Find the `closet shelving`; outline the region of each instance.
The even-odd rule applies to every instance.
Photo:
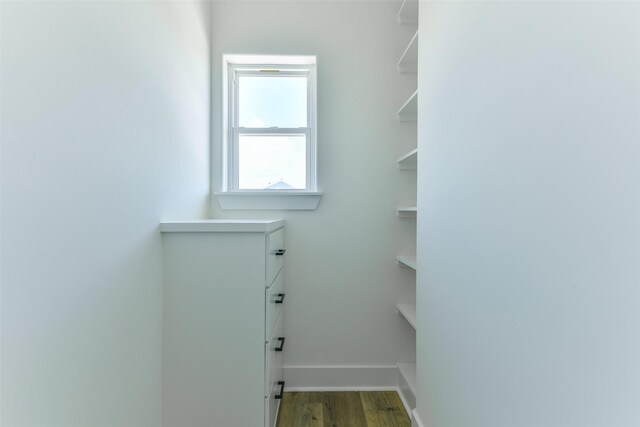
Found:
[[[397,15],[398,21],[401,24],[418,24],[418,0],[404,0]]]
[[[417,73],[418,43],[418,34],[417,30],[401,57],[397,64],[397,68],[400,73]]]
[[[417,207],[398,207],[397,212],[399,217],[406,218],[416,218],[417,214]]]
[[[417,148],[410,151],[398,159],[398,168],[402,170],[417,170],[418,152]]]
[[[397,259],[397,261],[401,267],[407,267],[416,270],[416,258],[415,256],[403,255],[398,255],[396,259]]]
[[[397,115],[399,121],[406,122],[417,122],[417,117],[418,91],[416,90],[402,106],[398,111]]]
[[[399,312],[415,330],[416,328],[416,304],[397,304],[397,308]]]
[[[404,401],[410,410],[414,409],[416,404],[416,363],[403,360],[398,362],[398,379],[399,389]],[[399,73],[406,74],[417,73],[418,67],[418,50],[419,34],[417,28],[397,62],[397,69]],[[410,95],[397,112],[397,119],[401,122],[409,122],[402,126],[416,126],[418,118],[418,89]],[[408,322],[407,327],[417,329],[417,313],[415,301],[415,288],[396,305],[399,314]],[[404,0],[399,10],[397,17],[399,24],[418,25],[418,0]],[[417,170],[418,158],[417,139],[410,150],[397,159],[397,164],[401,174],[412,173]],[[396,207],[398,216],[403,223],[401,227],[410,227],[406,230],[410,233],[415,233],[418,206],[405,205]],[[412,270],[417,270],[416,256],[406,254],[411,252],[415,253],[415,247],[405,248],[396,258],[398,266]],[[401,198],[407,200],[415,199],[416,195],[406,194]],[[408,175],[409,181],[412,175]],[[411,243],[405,242],[406,246]],[[413,296],[409,295],[413,291]]]

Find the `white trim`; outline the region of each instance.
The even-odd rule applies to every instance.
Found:
[[[314,65],[316,62],[316,56],[292,55],[271,55],[249,54],[225,54],[223,57],[223,62],[228,63],[232,63],[245,65],[262,64],[272,64],[295,65]]]
[[[425,427],[425,424],[422,422],[416,407],[416,409],[411,410],[412,427]]]
[[[400,387],[397,387],[396,390],[406,412],[410,419],[411,417],[412,408],[411,407],[406,400],[405,397],[401,391]]]
[[[319,203],[322,193],[320,192],[296,191],[295,190],[285,191],[263,191],[217,192],[213,194],[218,201],[222,209],[227,210],[315,210]]]
[[[415,363],[398,363],[398,386],[399,392],[409,409],[410,410],[416,407],[416,391],[415,393],[416,385],[416,367]]]
[[[287,386],[287,390],[328,390],[339,391],[350,390],[354,391],[375,390],[396,390],[398,383],[398,369],[396,365],[365,366],[358,365],[340,366],[336,365],[330,366],[289,365],[284,367],[284,376]]]

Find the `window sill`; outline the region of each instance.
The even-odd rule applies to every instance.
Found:
[[[280,191],[275,191],[263,192],[265,191],[247,192],[218,192],[214,194],[222,209],[227,210],[315,210],[322,195],[322,192]]]

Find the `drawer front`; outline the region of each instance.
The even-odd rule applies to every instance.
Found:
[[[276,397],[280,391],[280,386],[275,386],[269,396],[265,400],[265,427],[276,427],[277,415],[279,408],[280,402],[281,400],[276,398]]]
[[[286,347],[286,340],[282,340],[284,337],[284,332],[283,328],[284,322],[284,311],[281,311],[276,324],[273,334],[265,345],[265,369],[266,367],[264,388],[265,390],[265,397],[269,397],[273,390],[279,390],[278,381],[283,381],[283,358],[282,356]]]
[[[281,269],[284,263],[284,255],[283,250],[286,250],[284,243],[284,228],[281,228],[267,235],[266,249],[266,281],[265,286],[269,287]]]
[[[277,319],[284,305],[285,296],[284,287],[284,271],[281,270],[270,287],[266,289],[265,308],[266,317],[265,330],[265,342],[268,342],[273,334]]]

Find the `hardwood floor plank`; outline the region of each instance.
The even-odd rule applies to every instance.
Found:
[[[325,393],[317,392],[286,392],[279,411],[277,427],[323,427],[330,426],[326,421],[328,414],[324,404],[327,399]]]
[[[324,427],[324,418],[323,414],[324,406],[320,403],[306,403],[303,410],[301,419],[299,425],[302,427]]]
[[[333,393],[330,393],[330,404],[332,412],[332,423],[331,427],[347,427],[360,426],[367,427],[367,422],[362,405],[359,392],[337,392]]]
[[[277,423],[277,427],[410,427],[410,421],[396,392],[287,392],[282,400]]]
[[[367,427],[410,427],[411,424],[400,399],[396,392],[389,391],[389,392],[366,392],[359,393],[366,418]]]
[[[286,393],[285,396],[280,405],[277,425],[291,425],[296,416],[296,409],[300,406],[297,402],[300,393],[294,392]]]

